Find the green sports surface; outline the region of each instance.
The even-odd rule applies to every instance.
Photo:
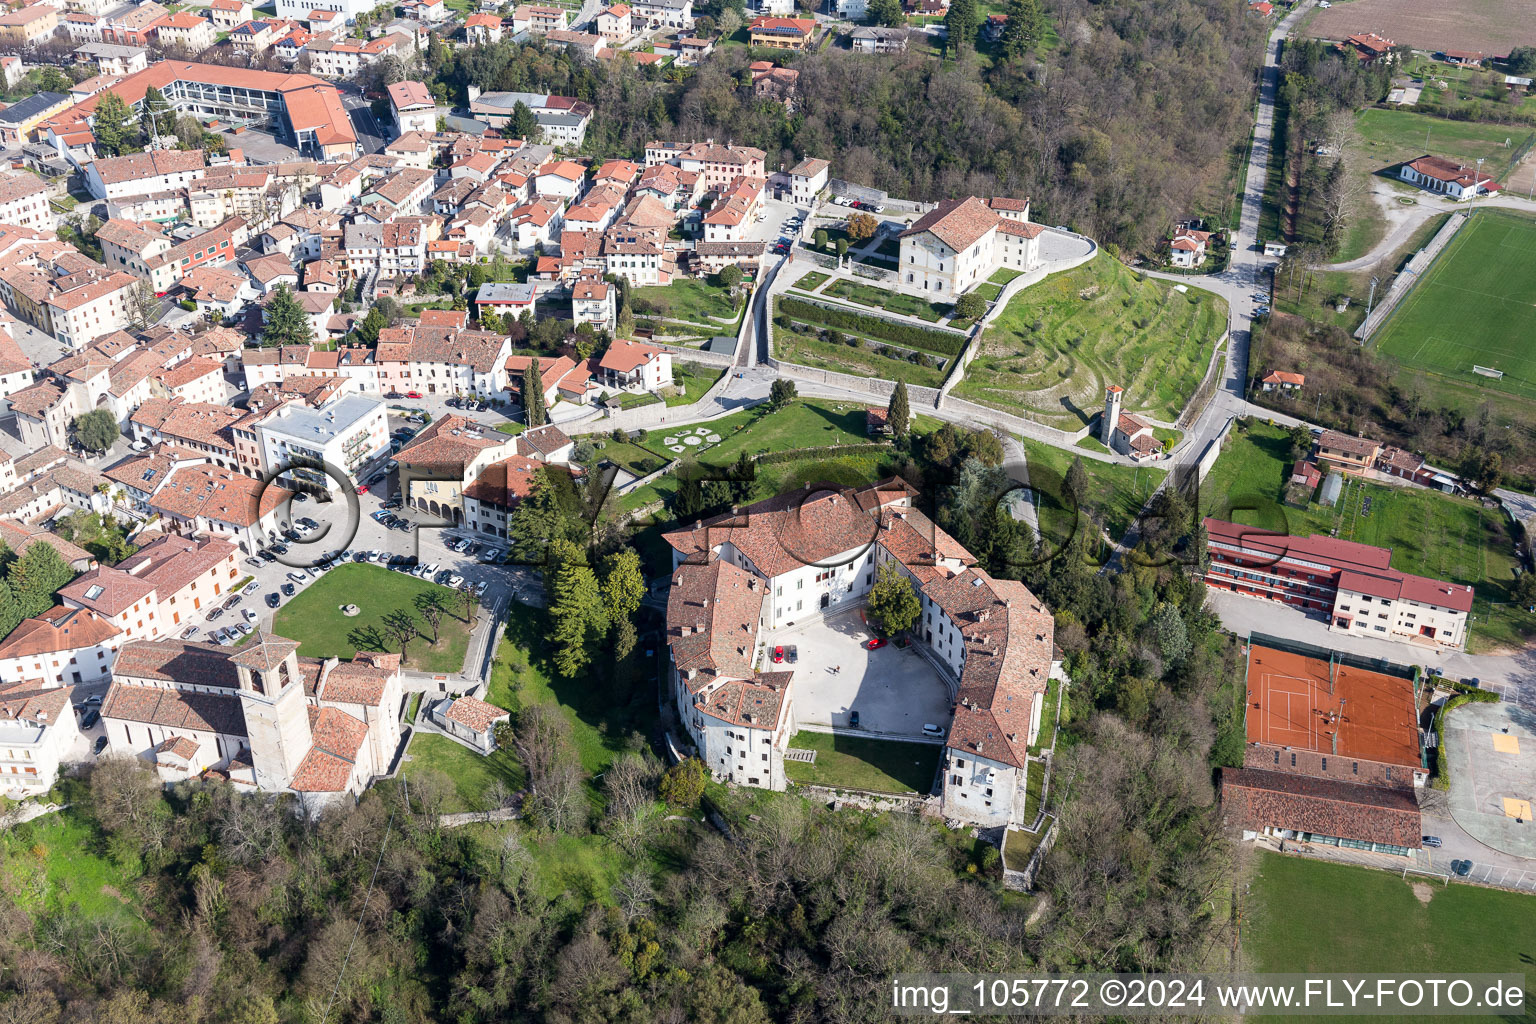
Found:
[[[1480,211],[1456,234],[1376,335],[1378,351],[1405,365],[1522,396],[1536,398],[1536,347],[1530,340],[1536,333],[1536,221],[1501,212]],[[1502,380],[1473,373],[1473,365],[1503,371]]]

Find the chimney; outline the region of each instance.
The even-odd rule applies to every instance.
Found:
[[[701,600],[702,607],[707,608],[709,607],[710,601],[709,597],[705,595]]]

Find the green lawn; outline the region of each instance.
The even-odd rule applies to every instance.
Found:
[[[1373,339],[1379,351],[1404,365],[1529,398],[1536,398],[1536,350],[1528,342],[1536,327],[1536,220],[1486,209],[1473,214],[1401,303]],[[1474,364],[1505,372],[1503,379],[1492,379],[1471,372]]]
[[[456,672],[462,668],[469,635],[457,594],[448,588],[378,566],[353,563],[337,567],[305,586],[275,617],[274,632],[299,642],[301,654],[311,657],[352,658],[361,640],[363,649],[397,650],[380,628],[382,617],[401,608],[411,612],[421,633],[407,645],[405,664],[408,669],[432,672]],[[448,607],[441,620],[441,634],[436,648],[430,644],[430,629],[414,608],[419,595],[438,594]],[[356,617],[346,617],[339,608],[346,603],[358,604],[360,612]]]
[[[629,660],[616,666],[610,662],[599,667],[600,676],[564,679],[554,673],[544,644],[550,628],[546,612],[515,603],[494,661],[486,700],[515,713],[533,704],[547,703],[558,706],[569,721],[571,740],[585,771],[593,775],[603,772],[633,734],[645,735],[656,720],[657,659],[644,657],[647,648],[660,652],[663,646],[643,637]]]
[[[1202,486],[1202,512],[1248,525],[1302,536],[1314,533],[1392,549],[1391,566],[1402,571],[1473,586],[1476,592],[1471,645],[1474,652],[1489,645],[1518,646],[1536,629],[1536,618],[1507,604],[1517,562],[1508,526],[1502,515],[1476,502],[1421,488],[1392,487],[1347,476],[1340,501],[1330,509],[1311,502],[1305,509],[1281,505],[1292,464],[1288,431],[1253,420],[1246,431],[1236,428]],[[1232,511],[1245,505],[1259,506],[1254,511]],[[1368,496],[1372,502],[1368,515],[1363,504]]]
[[[837,734],[799,731],[790,740],[790,748],[817,750],[816,762],[812,763],[785,760],[786,773],[792,782],[894,793],[930,792],[942,747],[938,745],[881,740]]]
[[[812,291],[817,287],[828,280],[831,275],[821,272],[813,271],[804,275],[797,281],[793,287],[808,291]]]
[[[714,327],[719,334],[738,319],[741,308],[732,306],[728,290],[701,279],[681,278],[668,285],[639,287],[632,290],[632,302],[637,316],[654,316]]]
[[[510,793],[522,788],[526,780],[522,767],[510,751],[499,750],[489,756],[482,755],[442,735],[419,731],[413,736],[402,771],[405,780],[409,780],[428,770],[441,771],[454,781],[456,799],[446,802],[442,812],[449,813],[492,809],[486,795],[495,779],[502,781]]]
[[[930,303],[917,296],[896,292],[847,279],[841,279],[823,289],[822,294],[894,313],[916,317],[931,323],[936,322],[949,314],[952,307],[948,304]]]
[[[1086,458],[1081,460],[1088,477],[1088,490],[1083,502],[1085,510],[1101,523],[1117,538],[1124,534],[1151,494],[1161,483],[1167,471],[1155,465],[1133,467]],[[1033,440],[1023,439],[1031,484],[1039,495],[1039,511],[1042,532],[1047,543],[1055,548],[1065,545],[1075,530],[1087,529],[1088,525],[1065,498],[1063,482],[1074,458],[1073,453]]]
[[[953,392],[960,397],[1070,429],[1086,424],[1102,409],[1105,386],[1116,383],[1125,389],[1125,409],[1168,421],[1175,420],[1207,371],[1214,345],[1227,329],[1228,315],[1226,300],[1192,286],[1179,293],[1171,282],[1140,277],[1104,253],[1082,267],[1047,278],[1016,295],[980,338],[980,351]]]
[[[527,428],[526,424],[519,422],[510,421],[497,424],[496,429],[500,432],[514,436],[523,433]]]
[[[989,282],[1001,285],[1004,285],[1021,275],[1023,271],[1010,268],[1000,268],[989,277]]]
[[[643,476],[660,468],[671,459],[670,454],[665,455],[634,442],[618,442],[609,439],[601,441],[602,447],[598,452],[599,459],[606,459],[623,469],[638,476]]]
[[[859,347],[829,342],[775,325],[773,329],[774,356],[792,363],[864,377],[904,381],[910,385],[937,388],[943,384],[944,370],[935,366],[918,365],[905,358],[894,358],[881,352],[903,353],[907,351],[873,339],[862,339]],[[937,361],[940,357],[928,356],[929,361]],[[848,339],[854,335],[843,332]]]
[[[1256,871],[1243,908],[1242,942],[1248,969],[1258,972],[1372,972],[1414,975],[1429,972],[1438,976],[1456,972],[1529,974],[1529,963],[1536,950],[1536,904],[1529,895],[1434,880],[1292,856],[1264,852],[1257,855]],[[1421,1016],[1369,1016],[1370,1021],[1423,1021]],[[1520,1013],[1503,1020],[1525,1019]]]
[[[137,885],[138,871],[135,863],[120,864],[105,854],[101,833],[76,810],[64,810],[0,832],[0,865],[3,869],[7,902],[22,911],[34,908],[56,912],[74,907],[82,919],[114,918],[134,932],[143,927]]]
[[[627,392],[620,396],[620,409],[627,409],[640,408],[648,405],[662,403],[661,396],[649,392],[635,393]]]
[[[1004,853],[1005,864],[1008,869],[1016,871],[1024,871],[1031,857],[1048,830],[1051,819],[1046,820],[1037,834],[1013,828],[1008,829]]]
[[[772,414],[761,406],[700,424],[683,424],[660,426],[649,431],[645,446],[666,457],[695,456],[701,464],[723,469],[734,463],[742,451],[755,455],[784,450],[866,442],[864,404],[818,399],[801,399]],[[623,497],[623,508],[633,509],[676,493],[676,478],[668,475]],[[690,447],[685,453],[674,453],[664,446],[665,438],[706,426],[722,440],[711,446]]]
[[[726,371],[722,369],[707,367],[697,363],[681,362],[674,359],[673,368],[674,383],[679,389],[677,393],[663,396],[668,407],[695,404]]]
[[[1046,694],[1042,710],[1039,730],[1036,742],[1030,749],[1031,753],[1050,749],[1055,739],[1057,707],[1059,696],[1060,681],[1053,676],[1048,679]]]

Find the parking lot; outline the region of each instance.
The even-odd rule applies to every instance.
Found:
[[[935,668],[914,649],[900,649],[888,644],[872,652],[865,646],[874,635],[854,610],[768,634],[764,671],[788,669],[794,672],[796,721],[801,725],[831,727],[838,731],[852,730],[852,713],[858,712],[860,731],[902,738],[927,738],[937,743],[950,724],[951,704],[948,689]],[[924,737],[924,724],[938,725],[940,735]],[[784,647],[785,661],[774,665],[772,658],[777,647]],[[795,660],[789,661],[791,645]]]
[[[450,544],[475,538],[467,530],[441,530],[430,525],[430,518],[402,509],[392,510],[400,523],[390,527],[375,518],[389,501],[394,483],[389,478],[362,495],[356,495],[355,514],[348,494],[337,493],[329,500],[293,500],[279,511],[279,527],[293,532],[277,541],[284,550],[268,549],[274,560],[242,555],[241,569],[253,579],[239,594],[195,624],[187,639],[208,641],[211,634],[227,627],[271,628],[276,611],[326,571],[319,566],[332,551],[349,552],[353,562],[366,552],[374,563],[387,565],[390,558],[416,560],[415,564],[435,566],[432,577],[445,584],[479,589],[482,605],[493,606],[503,595],[521,603],[542,603],[542,585],[538,576],[525,568],[481,562],[493,551],[506,551],[506,545],[481,536],[472,551],[450,550]]]

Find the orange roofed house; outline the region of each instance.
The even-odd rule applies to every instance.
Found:
[[[953,715],[929,724],[946,737],[940,789],[943,815],[978,824],[999,825],[1023,819],[1028,746],[1037,733],[1047,681],[1057,669],[1052,615],[1023,583],[994,579],[976,566],[974,556],[913,506],[917,493],[898,477],[860,489],[792,491],[666,534],[674,564],[665,626],[670,650],[669,681],[687,737],[718,779],[780,791],[786,787],[783,762],[789,738],[797,727],[796,697],[802,685],[792,664],[772,662],[773,630],[855,608],[867,598],[879,566],[891,564],[914,584],[922,607],[910,638],[927,646],[953,697]],[[896,728],[916,730],[916,723],[897,723]]]
[[[1503,186],[1489,175],[1483,174],[1477,167],[1462,165],[1446,159],[1427,154],[1400,166],[1399,179],[1458,201],[1465,201],[1481,195],[1494,195],[1502,191]]]
[[[1428,778],[1420,743],[1416,686],[1411,671],[1380,663],[1369,669],[1358,659],[1319,648],[1276,649],[1253,642],[1248,651],[1245,716],[1247,742],[1242,769],[1223,769],[1220,794],[1227,819],[1249,839],[1268,837],[1407,856],[1421,845],[1419,810],[1413,791]]]
[[[750,45],[754,47],[799,50],[806,50],[816,34],[816,21],[809,18],[755,17],[749,25]]]

